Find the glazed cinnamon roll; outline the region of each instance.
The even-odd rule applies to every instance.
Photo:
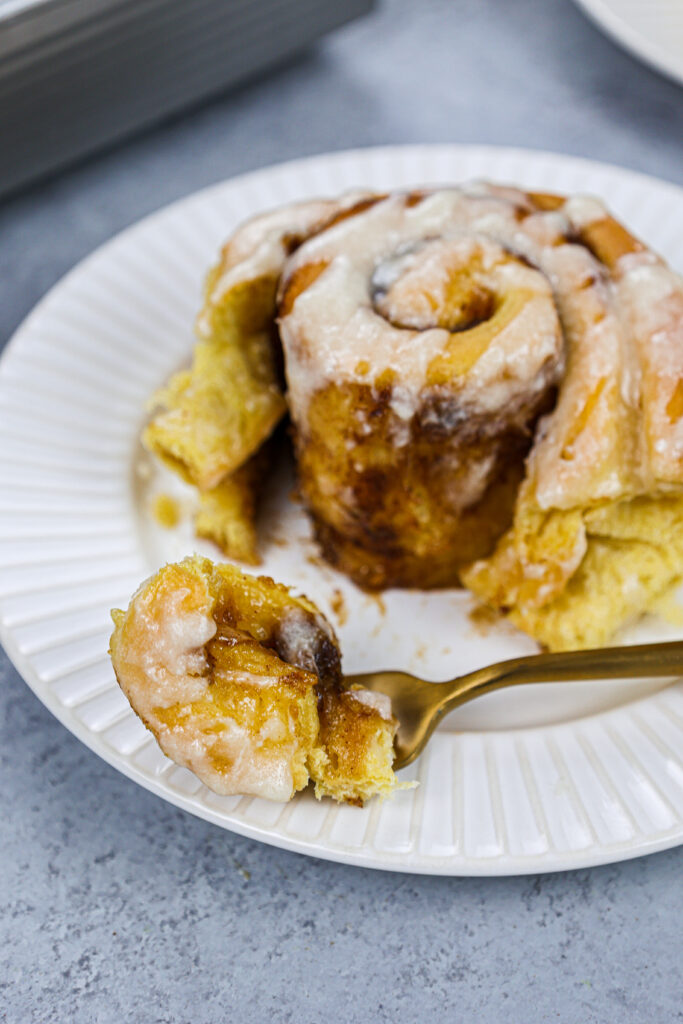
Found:
[[[600,201],[475,184],[386,195],[362,195],[296,207],[258,219],[240,230],[224,251],[223,267],[211,277],[195,366],[170,392],[146,436],[150,446],[203,489],[226,488],[204,503],[213,516],[213,536],[237,536],[216,522],[233,508],[252,509],[245,493],[225,483],[251,458],[286,407],[291,417],[300,488],[326,558],[364,587],[439,587],[464,582],[482,600],[500,610],[544,645],[553,649],[605,643],[619,626],[646,610],[683,575],[683,291],[682,279],[607,213]],[[251,366],[248,386],[231,370],[234,353]],[[276,376],[282,361],[286,395]]]

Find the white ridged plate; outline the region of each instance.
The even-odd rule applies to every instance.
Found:
[[[679,0],[576,0],[586,13],[610,36],[637,57],[649,64],[657,70],[683,84],[683,3]]]
[[[107,654],[111,606],[124,605],[135,587],[162,563],[197,548],[187,523],[171,533],[156,527],[148,509],[155,490],[176,486],[141,457],[138,440],[147,396],[188,357],[203,273],[236,222],[255,212],[291,200],[367,186],[380,189],[425,183],[455,182],[478,176],[550,190],[592,192],[607,198],[618,215],[681,270],[683,266],[683,192],[674,186],[612,167],[554,155],[491,148],[450,146],[387,148],[322,156],[260,171],[205,190],[146,219],[98,250],[51,291],[20,328],[0,363],[0,615],[3,643],[28,684],[69,730],[122,772],[169,801],[230,830],[299,852],[378,868],[444,874],[499,874],[548,871],[614,861],[672,846],[683,840],[683,688],[658,681],[538,686],[492,695],[450,716],[417,764],[403,773],[420,787],[361,809],[317,802],[306,792],[284,807],[252,798],[219,798],[165,758],[129,708],[115,682]],[[437,680],[533,648],[531,642],[506,626],[481,632],[469,618],[470,600],[465,592],[387,593],[382,602],[366,596],[314,559],[305,518],[288,499],[289,483],[282,478],[274,489],[264,528],[270,537],[263,570],[307,593],[337,622],[348,672],[381,667],[407,668]],[[676,636],[676,630],[648,619],[627,635],[632,641]],[[338,590],[349,617],[340,624]]]

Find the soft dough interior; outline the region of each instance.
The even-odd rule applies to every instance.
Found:
[[[578,546],[582,552],[576,568],[562,586],[547,582],[548,589],[558,591],[548,599],[535,581],[521,581],[517,548],[525,545],[525,538],[513,531],[502,540],[493,558],[474,565],[464,576],[465,583],[479,598],[508,611],[512,621],[551,650],[579,649],[605,645],[618,629],[654,607],[680,581],[683,562],[683,497],[637,498],[583,511],[551,512],[536,527],[532,540],[535,565],[561,566]]]

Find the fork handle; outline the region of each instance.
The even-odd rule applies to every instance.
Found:
[[[467,677],[454,680],[444,688],[452,687],[452,696],[446,697],[444,710],[492,690],[518,684],[606,679],[611,678],[670,677],[683,675],[683,640],[660,643],[543,654],[508,660],[473,672]]]

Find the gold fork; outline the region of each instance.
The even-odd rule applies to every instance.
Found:
[[[399,724],[395,740],[395,755],[394,768],[399,769],[408,765],[421,753],[438,723],[444,715],[463,704],[492,691],[521,684],[621,678],[672,677],[683,674],[683,641],[535,655],[513,659],[482,668],[446,682],[432,683],[410,674],[398,671],[385,671],[347,676],[344,683],[348,686],[359,685],[369,690],[385,694],[391,698],[393,712]]]

